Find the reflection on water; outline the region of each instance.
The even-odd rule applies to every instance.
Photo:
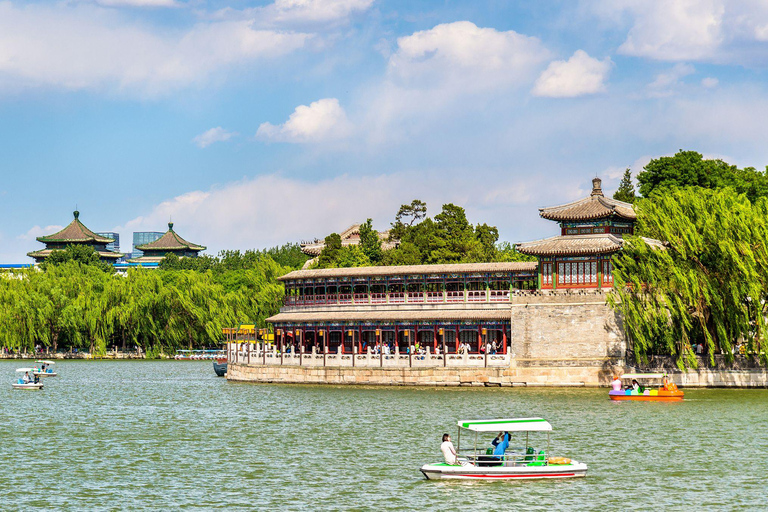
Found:
[[[298,386],[234,384],[214,376],[210,362],[101,362],[65,361],[56,365],[60,377],[50,379],[41,393],[11,390],[15,367],[25,364],[0,362],[2,412],[0,451],[6,464],[0,469],[0,498],[4,510],[32,506],[72,509],[155,508],[163,507],[208,508],[214,507],[305,510],[387,509],[392,510],[469,510],[603,508],[648,510],[694,508],[768,508],[763,475],[768,474],[768,439],[764,426],[768,413],[768,390],[687,390],[684,403],[638,403],[609,401],[606,389],[458,389]],[[589,463],[588,477],[579,480],[490,482],[433,482],[424,480],[417,469],[425,462],[440,461],[439,440],[444,431],[455,435],[455,420],[509,416],[545,416],[554,426],[552,453]]]

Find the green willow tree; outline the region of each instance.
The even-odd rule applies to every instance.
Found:
[[[154,270],[135,268],[122,275],[108,272],[93,258],[67,258],[45,266],[45,270],[35,268],[4,274],[0,280],[0,347],[28,353],[39,347],[68,351],[87,351],[93,354],[102,354],[114,347],[132,350],[136,348],[150,355],[168,354],[179,348],[206,348],[221,343],[221,328],[246,323],[255,323],[261,327],[265,326],[265,319],[278,311],[284,294],[284,287],[276,278],[291,270],[276,263],[270,256],[258,251],[241,254],[235,251],[202,263],[207,270]]]
[[[768,292],[768,209],[766,200],[761,198],[753,204],[743,195],[737,195],[732,189],[710,190],[693,187],[682,189],[671,189],[639,202],[637,230],[645,236],[663,241],[665,248],[653,247],[639,237],[628,237],[624,250],[614,258],[614,291],[609,297],[609,304],[622,313],[637,361],[646,362],[649,354],[668,354],[673,356],[680,368],[695,367],[697,363],[693,348],[696,343],[704,344],[710,365],[714,363],[714,354],[721,353],[731,361],[735,343],[745,343],[749,352],[758,354],[763,363],[767,363],[766,321]]]

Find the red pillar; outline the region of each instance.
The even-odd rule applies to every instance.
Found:
[[[482,329],[480,325],[478,325],[478,337],[477,335],[478,341],[478,351],[479,353],[481,348],[482,342],[482,333],[481,329]]]
[[[456,329],[455,350],[456,353],[458,353],[459,343],[459,327],[457,324]]]
[[[433,353],[437,350],[438,342],[438,328],[436,324],[433,329]]]
[[[362,327],[360,324],[358,327],[358,353],[361,354],[363,350],[362,347]]]
[[[507,354],[507,326],[503,324],[503,354]]]

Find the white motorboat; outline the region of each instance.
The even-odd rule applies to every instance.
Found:
[[[553,427],[543,418],[512,418],[510,419],[499,419],[459,421],[456,451],[458,456],[455,464],[443,463],[426,464],[420,469],[426,478],[432,480],[443,479],[488,480],[541,479],[586,477],[587,465],[564,457],[552,457],[549,453],[550,433]],[[485,444],[478,445],[478,436],[483,433],[509,433],[509,446],[503,454],[493,454],[492,448],[486,448]],[[537,451],[533,444],[537,437],[546,444],[546,450]],[[469,437],[470,448],[462,449],[462,431],[465,441]],[[539,434],[546,433],[546,440]]]
[[[43,384],[38,378],[33,375],[31,380],[26,382],[21,376],[18,380],[11,385],[14,389],[37,390],[43,388]],[[16,370],[17,373],[23,372],[25,373],[32,374],[33,370],[32,368],[21,368]]]
[[[46,360],[36,360],[35,363],[39,363],[40,367],[36,366],[32,369],[35,376],[42,377],[56,377],[58,374],[50,367],[56,364],[52,361]]]

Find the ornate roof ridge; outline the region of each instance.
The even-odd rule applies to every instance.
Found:
[[[624,239],[609,233],[599,234],[569,235],[560,235],[524,243],[517,245],[518,251],[524,254],[537,256],[560,255],[572,255],[576,256],[583,255],[612,253],[620,250],[624,243]]]
[[[197,251],[201,251],[207,248],[187,241],[178,235],[173,229],[173,223],[169,222],[167,231],[159,238],[149,243],[138,246],[135,248],[144,252],[148,251],[159,250],[189,249]]]
[[[64,242],[87,242],[110,243],[116,241],[111,238],[100,236],[86,227],[79,219],[79,211],[73,211],[74,219],[66,227],[53,234],[37,237],[36,240],[43,243]]]

